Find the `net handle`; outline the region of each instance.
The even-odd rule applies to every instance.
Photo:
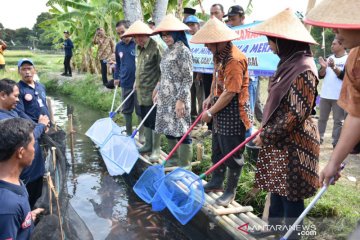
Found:
[[[162,163],[163,167],[166,163],[168,159],[169,160],[171,157],[182,143],[190,132],[191,132],[196,125],[201,119],[202,115],[208,110],[206,108],[196,119],[194,122],[187,131],[178,142],[170,152]]]
[[[120,107],[116,108],[114,112],[110,112],[110,116],[108,117],[113,118],[119,110],[132,95],[135,91],[135,89],[133,89],[130,93],[119,106]]]
[[[209,169],[204,173],[202,173],[199,177],[202,179],[206,176],[213,172],[213,171],[223,163],[229,158],[236,152],[242,148],[249,142],[257,136],[263,129],[262,128],[258,130],[250,136],[243,142],[235,148],[225,156],[218,162]]]
[[[138,126],[133,132],[131,136],[131,138],[134,138],[137,133],[146,120],[150,115],[151,113],[155,108],[157,104],[156,102],[148,112],[144,118],[143,118],[141,122]]]
[[[305,217],[307,214],[314,206],[321,197],[326,191],[328,189],[328,185],[324,185],[311,202],[297,219],[291,226],[286,233],[280,240],[287,240],[295,229]],[[330,180],[329,184],[332,184],[334,180],[334,178],[333,176]],[[341,170],[343,170],[345,166],[345,164],[342,164],[341,166]]]
[[[113,112],[114,105],[117,91],[118,87],[119,86],[115,86],[115,89],[112,101],[111,109],[110,112]]]

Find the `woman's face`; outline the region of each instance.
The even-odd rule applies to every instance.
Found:
[[[355,47],[360,46],[360,30],[358,29],[333,29],[334,33],[336,33],[339,40],[345,48],[350,49]]]
[[[274,54],[278,54],[278,49],[276,43],[269,39],[268,38],[268,43],[270,48]]]
[[[162,36],[163,41],[165,42],[167,46],[170,46],[174,44],[174,39],[173,39],[171,34],[168,32],[162,32],[161,36]]]

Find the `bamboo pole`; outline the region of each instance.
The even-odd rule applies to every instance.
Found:
[[[53,167],[54,171],[56,168],[56,147],[51,147],[52,155]]]
[[[56,122],[54,116],[54,112],[52,106],[52,101],[50,97],[46,97],[47,106],[49,111],[50,117],[50,122],[53,123],[54,127],[54,130],[57,131],[57,127]]]

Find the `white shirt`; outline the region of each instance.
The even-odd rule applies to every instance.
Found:
[[[320,94],[321,99],[322,98],[334,100],[338,100],[339,98],[340,93],[343,81],[337,77],[334,71],[329,67],[327,67]],[[335,66],[342,71],[344,68],[348,56],[347,54],[341,57],[335,57],[335,55],[332,55],[327,59],[332,58],[334,61]]]

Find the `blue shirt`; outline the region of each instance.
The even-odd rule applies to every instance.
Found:
[[[72,52],[73,47],[74,49],[73,41],[72,43],[71,39],[67,38],[69,39],[65,39],[64,44],[65,57],[66,56],[71,56],[73,55]]]
[[[18,84],[20,92],[19,97],[19,102],[16,107],[16,111],[21,118],[28,118],[30,117],[33,121],[37,123],[39,118],[40,114],[47,115],[50,119],[50,115],[46,103],[46,94],[45,87],[41,83],[35,82],[35,88],[33,88],[23,81],[21,80]]]
[[[115,51],[116,61],[116,65],[114,79],[120,80],[120,85],[123,89],[124,88],[132,89],[135,81],[135,72],[136,68],[135,61],[135,47],[136,45],[135,43],[132,39],[127,45],[125,42],[121,41],[116,45]]]
[[[24,169],[23,170],[20,176],[20,180],[21,179],[27,184],[28,182],[32,182],[45,174],[45,162],[43,158],[42,151],[42,150],[39,143],[39,139],[40,139],[42,134],[44,133],[46,126],[43,124],[37,123],[34,130],[35,146],[34,144],[35,152],[35,156],[33,161],[32,164]],[[16,118],[20,116],[13,110],[9,111],[5,110],[0,110],[0,120],[11,118]]]
[[[30,236],[34,226],[31,216],[31,212],[30,205],[28,199],[28,194],[24,184],[20,181],[20,186],[0,180],[0,239],[26,240],[30,239]]]

